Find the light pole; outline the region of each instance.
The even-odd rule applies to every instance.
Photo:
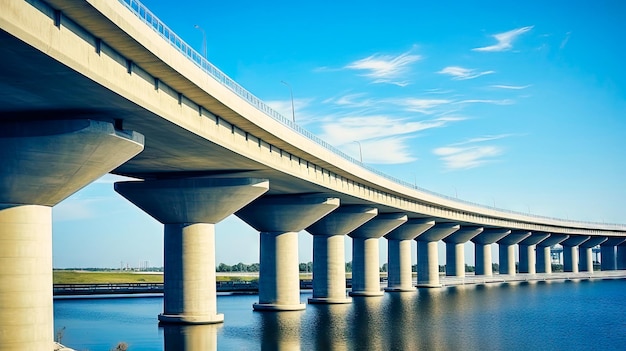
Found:
[[[207,56],[207,49],[206,34],[203,28],[196,24],[194,27],[195,28],[201,31],[203,35],[203,44],[202,48],[203,52],[203,56],[206,60]]]
[[[291,100],[292,114],[292,119],[295,124],[295,112],[293,94],[292,87],[286,82],[281,80],[281,84],[282,83],[288,87],[290,91]]]
[[[359,148],[360,163],[363,163],[362,154],[362,150],[361,143],[358,141],[353,141],[358,144]]]

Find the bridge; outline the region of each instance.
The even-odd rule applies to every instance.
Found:
[[[164,310],[158,319],[164,323],[222,323],[223,315],[216,313],[214,224],[233,213],[260,232],[260,263],[259,300],[255,310],[294,310],[306,308],[299,298],[297,232],[305,230],[313,235],[314,278],[312,303],[351,303],[345,287],[344,235],[351,236],[353,245],[352,296],[379,296],[379,238],[387,238],[389,262],[388,291],[414,290],[411,273],[410,242],[418,241],[418,287],[439,287],[437,242],[446,242],[446,276],[464,278],[464,244],[474,242],[477,276],[492,277],[491,245],[499,244],[500,275],[515,276],[515,247],[519,247],[519,272],[530,275],[551,273],[550,246],[563,245],[564,271],[593,273],[592,248],[601,244],[602,271],[626,269],[626,226],[549,218],[486,207],[435,194],[377,172],[336,149],[273,110],[204,59],[139,2],[132,0],[9,0],[0,4],[0,153],[3,165],[0,179],[0,349],[44,350],[52,347],[52,286],[51,207],[108,172],[143,180],[115,183],[115,190],[164,225]]]

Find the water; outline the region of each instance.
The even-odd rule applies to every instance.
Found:
[[[307,305],[306,311],[273,313],[252,311],[252,304],[257,301],[257,295],[236,295],[218,296],[218,311],[225,314],[225,323],[220,325],[158,327],[156,317],[162,310],[162,297],[100,299],[55,300],[55,331],[64,327],[63,343],[78,350],[109,351],[121,340],[129,344],[129,350],[183,350],[187,351],[214,350],[485,350],[618,350],[626,347],[626,279],[612,280],[518,283],[451,287],[439,289],[422,289],[413,293],[388,293],[378,298],[355,298],[352,305]],[[312,295],[306,292],[301,295],[303,301]]]

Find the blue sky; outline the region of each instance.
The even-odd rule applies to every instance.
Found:
[[[199,52],[203,52],[203,34],[194,24],[205,30],[208,60],[240,84],[287,117],[292,115],[289,86],[293,91],[297,123],[358,160],[360,146],[364,163],[400,179],[442,194],[485,205],[548,216],[598,222],[626,223],[626,148],[623,141],[626,130],[626,45],[626,4],[621,1],[530,1],[520,2],[480,1],[426,2],[406,1],[376,2],[368,1],[337,3],[325,0],[311,3],[242,1],[228,2],[144,0],[143,4]],[[54,208],[54,267],[119,267],[121,261],[133,265],[147,260],[153,265],[162,265],[162,226],[112,191],[113,176],[106,176]],[[258,234],[234,217],[226,220],[217,227],[217,263],[258,262]],[[310,261],[312,240],[308,234],[301,233],[300,261]],[[243,248],[235,244],[241,240],[252,244]],[[473,258],[471,245],[466,245],[466,252]],[[381,264],[386,258],[386,249],[381,251]]]

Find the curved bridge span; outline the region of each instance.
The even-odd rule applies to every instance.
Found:
[[[305,308],[299,299],[297,232],[305,230],[314,235],[314,274],[312,303],[347,303],[343,247],[345,234],[353,238],[353,265],[352,296],[380,296],[378,247],[381,236],[387,238],[389,253],[389,291],[414,290],[411,273],[410,242],[418,241],[418,286],[439,287],[437,241],[446,242],[446,276],[464,278],[463,244],[471,240],[476,246],[476,275],[491,276],[491,244],[500,244],[500,275],[516,275],[515,248],[519,248],[519,273],[550,273],[549,247],[559,243],[564,247],[564,269],[570,272],[593,271],[591,248],[602,245],[602,270],[626,269],[626,225],[592,223],[535,216],[477,205],[430,192],[386,176],[346,155],[280,115],[205,60],[140,3],[133,0],[17,0],[0,4],[0,152],[6,165],[0,175],[0,238],[4,243],[0,258],[12,257],[12,264],[0,266],[0,278],[11,276],[19,283],[2,293],[6,298],[0,307],[0,345],[32,345],[33,350],[52,342],[51,327],[52,320],[50,208],[108,171],[144,180],[116,183],[115,190],[165,225],[165,306],[159,318],[164,323],[216,323],[224,320],[215,303],[214,224],[234,213],[261,233],[261,266],[258,310],[293,310]],[[10,336],[3,331],[25,325],[41,338]],[[20,320],[15,314],[39,315],[41,321]]]

